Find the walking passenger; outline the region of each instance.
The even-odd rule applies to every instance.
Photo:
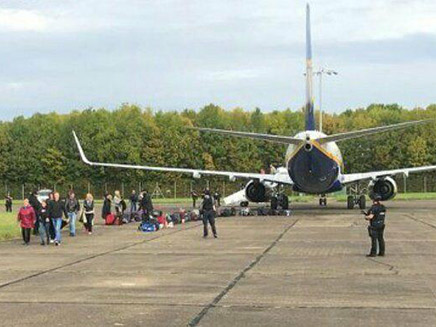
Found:
[[[39,226],[39,233],[41,241],[41,245],[48,245],[50,241],[50,220],[48,216],[48,210],[46,201],[42,201],[40,210],[38,214]]]
[[[76,235],[76,226],[75,226],[77,215],[80,210],[80,205],[78,201],[75,196],[75,192],[70,192],[69,197],[66,202],[65,205],[65,209],[69,223],[69,228],[70,236],[73,237]]]
[[[85,227],[88,232],[89,236],[90,235],[92,234],[92,230],[94,217],[94,200],[92,194],[88,193],[84,202],[83,207],[86,222],[85,223]]]
[[[55,235],[55,230],[53,222],[49,214],[48,209],[50,206],[51,201],[55,200],[54,199],[54,194],[52,191],[50,194],[49,192],[49,197],[46,201],[47,205],[47,213],[49,221],[49,227],[50,243],[54,243]]]
[[[55,245],[58,246],[61,244],[61,235],[62,219],[63,215],[65,212],[65,206],[60,199],[60,196],[58,192],[54,192],[54,198],[53,200],[49,202],[48,210],[49,216],[52,220],[55,231]]]
[[[31,194],[30,192],[28,199],[29,203],[32,207],[33,208],[36,215],[38,215],[38,213],[40,209],[40,205],[41,205],[37,197],[37,191],[35,188]],[[34,226],[33,234],[36,235],[37,235],[38,231],[39,223],[37,219]]]
[[[19,210],[18,214],[17,219],[20,223],[23,241],[23,245],[29,245],[30,240],[30,236],[32,228],[34,228],[36,219],[36,215],[34,210],[32,206],[31,207],[29,201],[26,197],[23,202],[23,207]]]

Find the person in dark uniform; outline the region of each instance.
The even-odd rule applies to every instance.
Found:
[[[204,231],[203,237],[206,238],[208,235],[208,222],[211,226],[212,232],[215,238],[217,238],[217,233],[215,223],[215,214],[216,210],[215,201],[209,190],[205,190],[203,200],[200,209],[203,215],[203,219]]]
[[[369,210],[365,214],[365,219],[369,221],[368,232],[371,239],[371,248],[370,253],[366,256],[371,257],[375,257],[377,254],[377,242],[378,244],[378,250],[379,248],[378,256],[385,256],[385,246],[384,237],[385,221],[386,209],[384,205],[380,203],[381,199],[380,195],[375,195],[373,200],[373,204]]]

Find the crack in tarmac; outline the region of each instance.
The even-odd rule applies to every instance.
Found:
[[[298,218],[285,228],[285,229],[269,246],[248,265],[229,283],[225,289],[221,292],[199,313],[193,318],[191,320],[188,324],[189,327],[197,326],[202,319],[208,312],[211,308],[216,307],[221,300],[229,291],[233,289],[240,280],[245,277],[245,274],[257,265],[262,259],[271,249],[275,247],[282,238],[299,220]]]

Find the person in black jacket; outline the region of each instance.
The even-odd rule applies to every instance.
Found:
[[[48,210],[48,214],[52,221],[55,229],[55,245],[58,246],[61,244],[61,231],[63,216],[65,213],[65,206],[64,202],[60,200],[60,196],[58,192],[54,192],[54,198],[53,200],[49,202]]]
[[[377,254],[377,242],[379,249],[378,256],[385,256],[385,245],[384,238],[385,220],[386,210],[385,206],[380,203],[381,198],[378,194],[374,196],[373,204],[365,215],[365,219],[369,221],[368,232],[371,239],[371,248],[370,253],[366,256],[371,257],[375,257]]]
[[[36,189],[31,193],[30,193],[28,198],[30,206],[34,209],[35,214],[38,215],[38,214],[40,210],[41,204],[38,199],[37,196],[37,191]],[[39,228],[39,220],[37,219],[34,226],[33,234],[36,235],[37,235]]]
[[[148,221],[150,217],[153,213],[153,206],[151,197],[148,192],[149,191],[143,190],[142,192],[142,196],[140,204],[141,208],[142,212],[143,210],[143,215],[142,220],[144,221]]]
[[[48,214],[48,209],[46,201],[42,201],[41,204],[40,211],[38,212],[39,228],[39,233],[41,241],[41,245],[48,245],[50,240],[50,220]]]
[[[205,190],[203,199],[202,203],[200,207],[201,213],[203,214],[203,218],[204,232],[203,236],[205,239],[208,235],[208,222],[211,226],[211,227],[214,237],[217,238],[217,233],[215,223],[215,214],[216,210],[215,201],[211,194],[209,190]]]
[[[50,207],[50,202],[54,200],[54,194],[52,191],[50,194],[49,192],[49,197],[46,201],[47,205],[47,212],[49,220],[49,227],[50,243],[53,243],[55,238],[55,228],[52,219],[50,218],[53,218],[49,216],[48,208]]]
[[[106,193],[105,196],[102,209],[102,217],[105,221],[109,214],[111,214],[111,209],[112,197],[110,194]]]
[[[75,196],[75,192],[70,192],[69,196],[65,203],[65,211],[67,215],[69,223],[69,226],[70,236],[73,237],[76,235],[76,229],[75,224],[78,212],[80,211],[80,205],[78,201]]]

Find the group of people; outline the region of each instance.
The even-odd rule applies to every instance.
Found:
[[[143,214],[143,219],[152,215],[154,209],[151,196],[147,190],[142,190],[138,195],[136,190],[132,190],[129,199],[130,203],[129,214],[129,221],[133,219],[133,215],[139,210],[141,210]],[[110,215],[112,215],[112,204],[115,210],[114,215],[118,221],[122,221],[124,213],[127,209],[127,205],[126,201],[122,196],[120,191],[116,190],[113,196],[108,193],[105,194],[104,199],[102,210],[102,218],[106,221],[108,220]]]
[[[89,192],[83,202],[83,208],[81,211],[81,206],[74,192],[70,191],[66,199],[61,201],[59,192],[54,192],[50,193],[48,199],[40,201],[37,196],[36,190],[23,200],[23,206],[19,209],[17,218],[20,223],[24,245],[29,245],[32,228],[34,235],[40,234],[41,245],[47,245],[53,243],[57,246],[61,245],[62,237],[61,230],[65,225],[69,225],[69,235],[73,238],[76,234],[76,222],[80,212],[80,219],[83,223],[88,234],[92,234],[92,228],[94,220],[94,198]]]

